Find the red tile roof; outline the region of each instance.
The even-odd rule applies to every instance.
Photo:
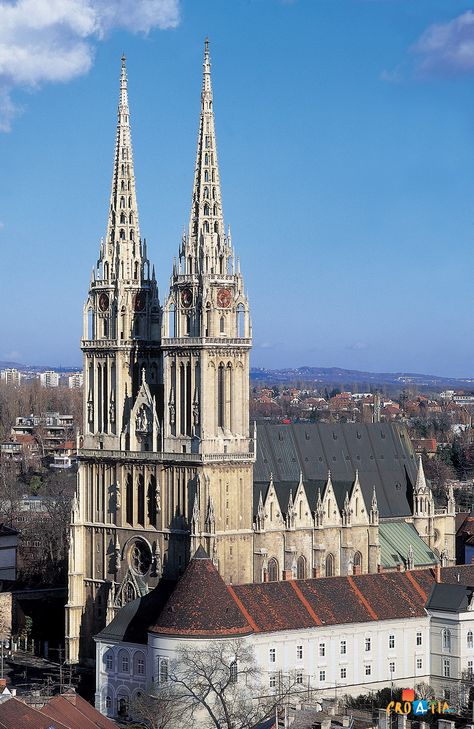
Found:
[[[435,570],[430,569],[349,576],[227,586],[204,551],[200,548],[200,556],[193,559],[162,612],[149,631],[162,634],[203,636],[216,635],[243,635],[252,632],[264,632],[285,631],[323,625],[334,625],[374,621],[384,619],[407,619],[426,615],[425,605],[435,580]],[[441,569],[441,582],[474,585],[474,565],[462,565]]]
[[[39,711],[29,706],[16,698],[12,698],[0,703],[0,728],[5,729],[70,729],[68,726],[56,720],[52,725],[51,718],[46,716]]]
[[[59,721],[70,729],[116,729],[117,725],[98,711],[82,698],[76,694],[74,694],[68,698],[67,695],[59,695],[52,698],[48,702],[40,711],[45,715],[56,722]]]
[[[157,632],[161,634],[202,636],[215,635],[229,636],[236,635],[245,635],[251,633],[252,629],[234,597],[225,584],[211,560],[201,546],[194,556],[158,618],[157,622],[149,628],[150,632]]]

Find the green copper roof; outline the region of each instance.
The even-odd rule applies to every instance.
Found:
[[[436,564],[440,561],[433,552],[421,538],[413,525],[405,522],[381,522],[379,526],[379,530],[381,553],[381,561],[383,568],[393,569],[399,564],[406,565],[410,544],[413,551],[414,566],[419,567]]]

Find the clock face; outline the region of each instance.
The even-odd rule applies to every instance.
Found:
[[[134,309],[136,312],[140,312],[144,310],[146,303],[146,297],[144,293],[145,292],[139,292],[135,295],[134,300]]]
[[[181,292],[181,300],[182,304],[185,308],[189,308],[192,304],[193,300],[193,294],[191,289],[189,288],[184,288]]]
[[[220,288],[217,293],[217,302],[218,306],[222,308],[226,308],[230,306],[232,295],[230,290],[226,288]]]
[[[106,312],[108,310],[109,306],[109,299],[108,294],[104,292],[100,294],[99,301],[99,307],[102,312]]]

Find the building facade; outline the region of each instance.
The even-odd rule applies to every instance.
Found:
[[[453,699],[463,669],[471,672],[474,658],[472,612],[468,613],[472,589],[462,585],[474,580],[474,567],[468,566],[319,579],[281,581],[277,584],[226,585],[201,548],[190,563],[183,577],[164,605],[152,594],[127,606],[96,638],[96,708],[112,717],[127,708],[139,692],[158,690],[176,668],[181,649],[204,650],[212,642],[240,638],[252,646],[262,683],[269,691],[277,689],[279,674],[292,679],[288,682],[312,690],[318,699],[343,694],[358,695],[388,687],[413,687],[422,682],[432,685],[437,697]],[[454,612],[459,606],[464,606],[465,615]]]
[[[201,105],[190,219],[172,270],[169,290],[160,304],[154,268],[148,259],[146,242],[140,235],[131,138],[126,68],[122,58],[116,142],[107,234],[100,244],[98,263],[92,272],[83,321],[84,421],[79,443],[78,489],[72,512],[66,633],[69,661],[93,658],[90,636],[98,633],[124,604],[152,589],[162,577],[178,579],[199,545],[203,545],[227,584],[362,573],[453,562],[455,505],[451,493],[446,508],[437,511],[420,462],[418,466],[406,432],[399,425],[262,424],[257,428],[249,423],[249,356],[252,340],[249,303],[230,232],[224,224],[215,130],[209,51],[205,43]]]

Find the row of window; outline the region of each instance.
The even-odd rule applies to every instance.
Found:
[[[297,684],[304,684],[304,675],[302,671],[296,671],[295,680]],[[327,673],[325,669],[321,669],[319,672],[319,682],[323,684],[326,680]],[[277,674],[271,674],[269,680],[269,684],[271,688],[276,688]],[[348,678],[347,667],[340,667],[340,679],[344,680]],[[365,664],[364,670],[366,678],[372,675],[372,668],[371,664]],[[396,665],[394,661],[389,663],[389,671],[391,676],[394,677],[396,670]],[[416,663],[417,671],[423,668],[423,658],[417,658]]]
[[[347,640],[342,639],[339,645],[340,655],[347,655]],[[366,653],[372,651],[372,638],[366,636],[364,645]],[[326,643],[320,642],[318,648],[319,657],[326,657]],[[303,660],[303,645],[296,645],[296,660]],[[388,637],[388,649],[395,649],[395,635],[391,633]],[[270,663],[276,662],[276,648],[269,648],[269,659]],[[423,642],[422,632],[418,631],[416,635],[416,645],[421,646]]]
[[[117,660],[117,671],[121,673],[130,673],[130,654],[126,651],[123,650],[119,652]],[[143,653],[139,653],[134,655],[134,674],[144,676],[145,674],[145,657]],[[110,672],[114,670],[114,653],[110,650],[104,655],[104,660],[106,671]]]
[[[448,628],[444,628],[441,632],[442,640],[442,649],[447,652],[451,652],[452,644],[452,637],[451,632]],[[474,649],[474,640],[473,631],[469,630],[466,637],[466,643],[468,649]]]

